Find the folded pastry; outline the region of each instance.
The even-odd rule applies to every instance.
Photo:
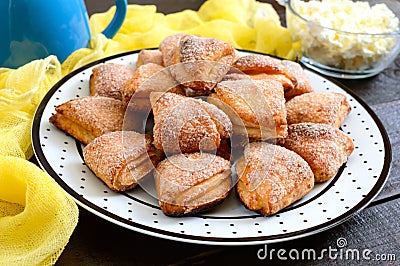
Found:
[[[254,80],[272,79],[271,78],[278,80],[276,81],[278,81],[282,84],[285,91],[293,89],[295,86],[292,81],[285,76],[280,74],[273,74],[259,73],[257,74],[248,74],[248,77]]]
[[[238,176],[238,181],[236,186],[236,190],[243,205],[250,210],[258,212],[265,216],[273,214],[279,211],[305,196],[314,186],[314,179],[312,171],[306,161],[297,154],[283,147],[263,142],[254,142],[248,144],[244,151],[244,155],[238,161],[235,167],[236,172]]]
[[[93,172],[99,178],[111,189],[115,191],[125,191],[133,188],[145,177],[149,175],[161,159],[161,152],[157,151],[152,145],[152,140],[151,136],[131,131],[117,131],[107,133],[95,139],[83,148],[83,155],[85,163]]]
[[[328,180],[334,176],[341,166],[346,162],[348,158],[354,150],[354,144],[352,140],[349,136],[339,129],[327,124],[301,123],[297,124],[288,125],[288,136],[283,141],[283,146],[297,153],[310,165],[315,177],[315,182],[323,182]]]
[[[132,77],[124,83],[121,89],[122,94],[123,98],[123,101],[127,103],[129,102],[132,96],[144,82],[153,76],[155,76],[155,74],[163,69],[163,67],[157,64],[152,63],[148,63],[137,67]]]
[[[172,61],[172,56],[175,52],[175,50],[179,48],[180,41],[184,36],[188,35],[184,33],[175,33],[177,34],[170,35],[163,39],[159,46],[159,51],[161,52],[162,56],[163,66],[167,67],[173,64]]]
[[[182,85],[206,94],[220,81],[230,69],[235,57],[235,50],[232,45],[217,39],[201,37],[193,35],[185,35],[180,38],[179,46],[173,50],[171,61],[169,68],[172,76]]]
[[[222,81],[216,85],[215,92],[210,95],[207,100],[210,103],[215,105],[226,113],[232,121],[234,133],[246,136],[251,139],[262,140],[286,137],[287,124],[286,119],[286,114],[284,94],[283,88],[281,83],[272,78],[270,79],[259,80],[243,79]]]
[[[154,174],[155,184],[158,196],[159,205],[164,214],[171,216],[177,216],[188,215],[204,211],[222,202],[227,196],[232,186],[230,165],[230,162],[218,156],[212,154],[195,152],[197,153],[179,154],[171,156],[159,163]]]
[[[232,125],[227,115],[216,107],[201,100],[187,97],[172,93],[151,93],[151,98],[152,108],[154,116],[154,126],[153,130],[154,144],[156,148],[167,153],[192,152],[203,150],[204,151],[212,151],[217,149],[220,145],[221,139],[229,138],[232,130]]]
[[[122,130],[123,127],[124,117],[126,107],[121,100],[102,96],[85,96],[87,97],[76,98],[66,102],[56,107],[56,113],[50,117],[49,121],[60,129],[66,132],[84,144],[87,144],[97,137],[109,132]]]
[[[293,98],[295,96],[300,95],[304,93],[312,92],[313,90],[310,83],[308,78],[304,71],[304,70],[300,64],[296,62],[288,60],[283,60],[281,61],[283,65],[293,76],[296,80],[296,82],[293,87],[286,90],[285,91],[285,96],[286,100]]]
[[[321,123],[328,124],[333,126],[339,128],[342,123],[349,113],[351,108],[344,94],[333,92],[310,92],[294,97],[286,103],[287,117],[288,124],[295,124],[304,122]]]
[[[232,68],[224,77],[222,80],[223,81],[231,81],[247,79],[247,80],[251,78],[251,76],[240,71],[236,69]]]
[[[89,87],[90,89],[90,95],[94,96],[96,95],[109,97],[114,98],[120,100],[122,99],[121,92],[121,88],[124,83],[133,76],[134,70],[128,66],[123,65],[114,63],[104,63],[97,66],[92,69],[92,73],[90,77]]]
[[[266,80],[274,79],[278,81],[282,84],[284,89],[287,90],[287,87],[293,88],[293,84],[291,80],[282,75],[276,75],[264,73],[250,74],[246,74],[237,69],[232,68],[224,77],[222,81],[250,79],[253,80],[261,80],[268,79]]]
[[[151,110],[151,106],[149,96],[151,92],[166,92],[168,91],[185,95],[185,92],[172,77],[169,70],[157,64],[150,63],[140,66],[136,69],[133,76],[122,86],[121,91],[123,97],[123,101],[127,104],[129,104],[129,109],[142,112],[148,112]]]
[[[241,71],[246,74],[251,75],[253,79],[263,79],[267,75],[276,79],[281,82],[285,90],[289,90],[294,88],[297,83],[296,77],[282,64],[282,60],[267,55],[255,54],[242,56],[233,63],[233,67]]]
[[[138,56],[136,64],[136,68],[137,68],[142,65],[144,65],[150,63],[156,64],[162,66],[163,66],[163,64],[162,53],[158,50],[152,50],[142,49],[138,54]]]

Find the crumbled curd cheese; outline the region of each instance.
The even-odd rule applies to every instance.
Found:
[[[391,10],[384,4],[378,4],[370,6],[368,2],[354,2],[350,0],[313,0],[306,2],[299,0],[292,0],[292,6],[294,10],[304,18],[315,23],[308,23],[290,13],[287,14],[287,23],[292,36],[296,40],[301,40],[305,56],[320,63],[328,66],[350,70],[364,70],[376,66],[384,58],[389,54],[398,41],[399,36],[395,34],[379,35],[380,34],[399,32],[399,20]]]

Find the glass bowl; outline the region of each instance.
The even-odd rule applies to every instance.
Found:
[[[365,6],[354,8],[352,14],[349,8],[342,8],[341,6],[327,5],[326,2],[340,2],[343,6],[351,0],[309,0],[286,0],[286,24],[293,40],[301,43],[303,54],[301,60],[306,66],[328,76],[350,79],[366,78],[377,74],[386,68],[396,57],[400,50],[400,35],[399,26],[400,2],[396,0],[357,1],[370,6],[383,3],[392,11],[392,17],[386,13],[383,18],[379,18],[382,11],[382,5],[377,9],[371,10],[369,15],[373,17],[365,21],[368,12],[363,9]],[[323,4],[322,10],[311,9],[303,4]],[[364,20],[353,26],[350,21],[355,21],[362,16]],[[384,27],[392,29],[389,31],[381,32]],[[344,9],[343,12],[337,9]]]

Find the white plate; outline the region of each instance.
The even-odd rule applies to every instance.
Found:
[[[76,97],[89,95],[89,79],[92,68],[101,63],[110,62],[128,65],[134,68],[137,58],[137,51],[110,57],[90,64],[71,73],[54,86],[44,98],[35,115],[32,132],[33,147],[39,163],[79,205],[93,213],[120,226],[157,237],[194,243],[224,245],[244,245],[277,242],[298,238],[325,230],[339,224],[364,207],[378,194],[387,179],[391,158],[390,144],[386,133],[381,123],[368,106],[348,90],[313,72],[305,70],[315,91],[331,91],[344,93],[353,109],[342,125],[342,129],[354,139],[355,149],[345,165],[341,167],[336,176],[326,183],[316,185],[312,192],[299,201],[273,216],[263,217],[244,208],[234,192],[219,206],[206,213],[189,217],[173,218],[165,216],[158,207],[157,200],[140,188],[124,193],[116,193],[112,191],[92,173],[84,163],[82,157],[82,145],[69,135],[61,131],[49,123],[49,118],[55,111],[56,106]]]

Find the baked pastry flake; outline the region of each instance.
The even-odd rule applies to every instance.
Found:
[[[263,142],[254,142],[248,144],[244,151],[244,156],[238,160],[235,169],[238,176],[238,181],[236,185],[236,190],[240,199],[244,206],[250,210],[258,212],[265,216],[273,214],[279,211],[305,196],[314,186],[314,177],[310,167],[305,160],[295,153],[283,147]]]
[[[215,105],[226,113],[232,121],[234,133],[245,136],[252,139],[261,140],[280,138],[285,137],[287,128],[285,102],[282,84],[274,79],[255,80],[247,79],[241,79],[239,80],[229,80],[218,83],[215,89],[215,93],[212,93],[207,99],[208,102]]]
[[[221,138],[229,138],[232,131],[232,125],[227,115],[217,108],[201,100],[187,97],[171,93],[151,93],[152,108],[154,116],[154,126],[153,130],[154,144],[156,148],[167,153],[193,152],[202,150],[205,151],[211,151],[216,150],[220,145]]]
[[[138,54],[138,56],[136,64],[136,68],[141,67],[139,66],[144,65],[150,63],[156,64],[162,66],[163,66],[163,62],[162,53],[158,50],[152,50],[142,49]]]
[[[114,63],[105,63],[97,66],[93,68],[89,83],[90,93],[91,96],[104,96],[122,100],[121,89],[124,83],[132,77],[134,73],[134,70],[128,66],[123,65]]]
[[[288,124],[295,124],[305,122],[330,124],[329,125],[339,128],[344,120],[351,111],[351,107],[347,101],[344,94],[333,92],[310,92],[294,97],[286,103],[287,117]]]
[[[297,153],[310,165],[315,177],[315,182],[324,182],[333,177],[342,165],[346,162],[348,158],[354,150],[354,144],[351,138],[345,133],[337,128],[327,124],[303,123],[293,124],[288,126],[288,136],[283,141],[283,146]]]
[[[221,81],[230,68],[235,57],[235,50],[232,45],[217,39],[201,37],[193,35],[185,35],[180,38],[179,45],[172,54],[171,63],[169,67],[171,74],[178,83],[197,91],[206,94],[220,81]]]
[[[172,77],[168,69],[153,63],[150,63],[139,66],[135,71],[134,76],[124,84],[121,89],[123,100],[128,106],[130,110],[150,113],[151,109],[151,106],[149,97],[151,92],[170,92],[185,95],[185,91]]]
[[[231,166],[230,162],[218,156],[212,154],[195,152],[197,153],[178,154],[168,157],[159,163],[154,174],[155,183],[160,207],[164,214],[171,216],[180,216],[193,214],[204,211],[222,202],[228,195],[232,187],[231,172],[230,168]]]
[[[126,107],[121,100],[102,96],[85,96],[87,97],[76,98],[66,102],[56,107],[56,113],[49,118],[50,123],[74,137],[84,144],[88,144],[97,137],[109,132],[122,130],[123,126],[124,118]]]
[[[101,179],[109,188],[115,191],[125,191],[134,188],[141,180],[149,175],[153,170],[162,157],[161,152],[157,151],[151,144],[152,140],[151,136],[131,131],[117,131],[107,133],[95,139],[90,143],[84,147],[83,152],[84,161],[97,177]]]

